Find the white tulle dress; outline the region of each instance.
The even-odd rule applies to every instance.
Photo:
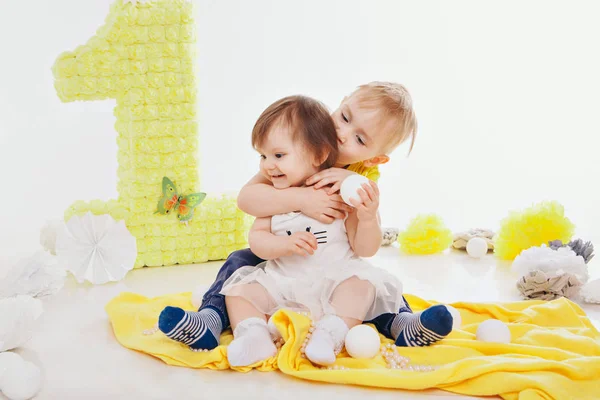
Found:
[[[318,242],[318,248],[312,256],[293,255],[267,261],[256,266],[248,266],[240,268],[225,282],[221,294],[229,296],[242,296],[267,316],[282,308],[300,312],[309,312],[316,320],[326,314],[331,314],[363,320],[370,320],[384,313],[394,313],[405,304],[402,297],[402,284],[397,278],[383,269],[377,268],[355,255],[350,245],[343,220],[337,219],[331,224],[324,224],[301,213],[289,213],[271,217],[271,232],[278,236],[287,236],[299,231],[308,231],[314,234]],[[332,296],[339,284],[353,277],[372,283],[369,293],[356,293],[341,304],[332,303]]]

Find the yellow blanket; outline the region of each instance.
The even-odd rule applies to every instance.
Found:
[[[454,331],[444,340],[433,346],[422,348],[399,348],[400,354],[409,358],[413,364],[437,366],[434,371],[423,372],[388,369],[381,355],[369,360],[358,360],[341,353],[336,364],[350,369],[325,370],[315,367],[300,355],[300,348],[311,322],[306,317],[295,313],[282,311],[276,315],[275,322],[286,342],[276,357],[252,366],[262,371],[279,370],[286,374],[305,379],[325,382],[413,390],[437,388],[456,393],[477,396],[499,395],[506,399],[600,399],[600,335],[578,305],[564,298],[550,302],[528,301],[500,304],[452,303],[461,313],[463,322],[462,329]],[[159,332],[152,335],[144,335],[143,331],[152,328],[156,323],[161,310],[167,305],[178,306],[192,311],[191,293],[176,294],[151,299],[132,293],[122,293],[105,306],[116,337],[123,346],[155,356],[168,364],[196,368],[227,369],[226,346],[233,339],[230,330],[221,336],[221,346],[208,353],[190,351],[185,345],[172,341]],[[496,318],[508,324],[513,339],[509,345],[476,341],[475,334],[478,324],[488,318]],[[436,303],[407,295],[407,299],[416,312]],[[244,372],[251,368],[235,368]],[[382,337],[383,344],[391,342]]]

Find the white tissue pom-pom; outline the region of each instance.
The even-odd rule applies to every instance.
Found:
[[[350,202],[350,198],[353,198],[360,203],[362,203],[360,196],[357,192],[362,186],[362,184],[369,184],[369,179],[361,175],[355,174],[349,176],[343,180],[340,189],[340,194],[342,198],[348,205],[352,206],[354,205]]]
[[[192,295],[192,303],[196,310],[201,306],[203,298],[205,294],[209,288],[207,285],[199,285],[193,290]]]
[[[587,303],[591,303],[600,304],[600,278],[589,282],[580,289],[580,294],[583,300]]]
[[[368,359],[373,357],[378,354],[381,344],[379,334],[374,329],[367,325],[357,325],[348,331],[345,340],[345,347],[348,354],[354,358],[363,358]]]
[[[556,250],[546,246],[536,247],[538,246],[522,251],[515,259],[511,267],[522,276],[527,276],[529,272],[538,271],[542,271],[548,276],[560,276],[566,273],[574,275],[583,283],[587,282],[589,278],[588,269],[583,257],[577,256],[575,252],[567,247],[563,247]]]
[[[44,249],[49,252],[53,255],[56,255],[56,239],[59,231],[63,228],[64,224],[63,220],[50,220],[45,223],[40,232],[40,243]]]
[[[0,351],[10,350],[21,346],[27,342],[31,337],[35,328],[36,322],[43,311],[42,302],[29,296],[17,296],[0,300]]]
[[[478,237],[474,237],[467,242],[466,249],[468,255],[474,258],[480,258],[487,254],[488,250],[488,244],[486,240],[482,238]]]
[[[27,400],[32,398],[37,394],[41,387],[42,383],[42,378],[40,369],[33,363],[25,361],[18,357],[19,361],[13,359],[9,368],[0,374],[0,391],[7,397],[12,400]]]
[[[477,340],[485,342],[510,343],[511,339],[511,334],[509,329],[507,325],[501,321],[494,319],[490,319],[482,322],[478,327],[476,332],[476,336]]]
[[[458,329],[462,326],[462,318],[458,310],[452,306],[448,305],[445,305],[445,306],[453,318],[453,324],[452,328],[453,330]]]
[[[57,265],[57,258],[45,251],[40,250],[32,255],[19,261],[0,282],[0,298],[12,297],[18,295],[26,295],[34,297],[43,297],[52,295],[58,292],[63,287],[66,276],[66,271],[63,266]]]
[[[71,217],[59,233],[57,239],[56,249],[60,264],[65,266],[75,277],[79,284],[86,280],[94,284],[102,284],[112,281],[119,281],[133,268],[137,255],[137,248],[136,239],[131,234],[122,220],[117,222],[109,214],[95,215],[89,212],[84,215]]]

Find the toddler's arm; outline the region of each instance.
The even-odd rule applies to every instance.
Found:
[[[307,215],[324,223],[331,223],[334,219],[345,218],[345,213],[351,211],[351,207],[345,204],[339,195],[328,195],[325,189],[317,190],[311,187],[293,187],[285,189],[275,189],[269,181],[259,173],[240,190],[237,201],[238,207],[246,213],[259,218],[292,212],[300,211]]]
[[[317,247],[317,241],[314,235],[308,232],[297,232],[289,236],[278,236],[271,233],[271,218],[257,218],[254,223],[249,233],[249,244],[252,251],[255,255],[263,259],[268,260],[274,259],[295,254],[302,255],[313,254]]]
[[[363,190],[359,191],[362,202],[362,205],[352,199],[350,200],[356,206],[356,211],[350,214],[346,221],[346,229],[351,246],[357,256],[362,257],[370,257],[376,254],[381,245],[382,239],[382,232],[380,224],[380,219],[378,211],[379,199],[379,192],[376,184],[371,181],[370,185],[366,184],[363,185]]]

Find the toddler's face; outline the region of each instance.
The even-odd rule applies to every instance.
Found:
[[[307,178],[319,171],[318,164],[315,165],[314,157],[306,151],[300,143],[295,143],[292,138],[292,128],[286,124],[277,123],[273,126],[268,133],[264,143],[257,149],[261,156],[260,167],[260,171],[273,185],[276,189],[282,189],[292,187],[302,186]]]
[[[354,94],[344,100],[339,107],[332,115],[337,130],[339,146],[339,158],[336,166],[341,167],[358,162],[369,160],[377,156],[385,154],[384,151],[393,131],[396,120],[386,116],[381,110],[366,108],[361,105],[357,95]]]

